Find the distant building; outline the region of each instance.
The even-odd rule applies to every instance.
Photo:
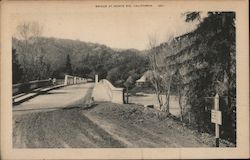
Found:
[[[144,83],[145,85],[146,79],[145,75],[143,75],[140,79],[136,80],[136,85],[138,86],[142,86]]]
[[[150,80],[152,77],[152,72],[153,71],[149,70],[145,72],[140,79],[136,80],[136,84],[137,86],[141,86],[145,84],[146,82],[150,82]]]

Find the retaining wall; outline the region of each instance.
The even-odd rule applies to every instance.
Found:
[[[123,88],[117,88],[112,85],[108,80],[104,79],[103,79],[96,83],[95,85],[92,96],[93,97],[95,101],[107,101],[115,103],[123,104],[124,103]]]

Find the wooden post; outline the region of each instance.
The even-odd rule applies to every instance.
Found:
[[[220,134],[219,129],[219,124],[217,123],[215,123],[215,131],[216,143],[216,147],[219,147],[219,135],[220,137],[219,132]],[[219,96],[217,93],[214,100],[214,110],[219,111]]]
[[[77,77],[73,77],[73,84],[77,84]]]
[[[95,83],[98,83],[98,75],[95,75]]]
[[[129,101],[129,98],[128,95],[129,97],[128,92],[128,87],[126,87],[126,101],[128,105]]]
[[[125,89],[123,87],[123,103],[126,104],[125,99]]]
[[[68,83],[68,75],[65,75],[64,85],[67,85]]]

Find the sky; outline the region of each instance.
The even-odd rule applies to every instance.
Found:
[[[155,37],[158,42],[159,43],[167,41],[169,37],[181,35],[190,31],[196,27],[196,23],[186,23],[184,19],[186,18],[182,15],[183,11],[163,7],[159,8],[154,7],[148,8],[96,8],[95,5],[84,6],[74,5],[69,6],[63,5],[46,5],[48,6],[35,5],[31,6],[27,5],[23,5],[15,8],[11,13],[11,25],[12,33],[15,37],[17,25],[23,22],[37,22],[44,27],[42,35],[46,37],[52,37],[77,40],[96,43],[104,44],[112,48],[117,48],[124,49],[133,48],[141,50],[148,48],[149,35]]]

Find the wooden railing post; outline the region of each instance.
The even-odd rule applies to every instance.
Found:
[[[68,83],[68,75],[65,75],[64,84],[65,85],[69,84]]]

